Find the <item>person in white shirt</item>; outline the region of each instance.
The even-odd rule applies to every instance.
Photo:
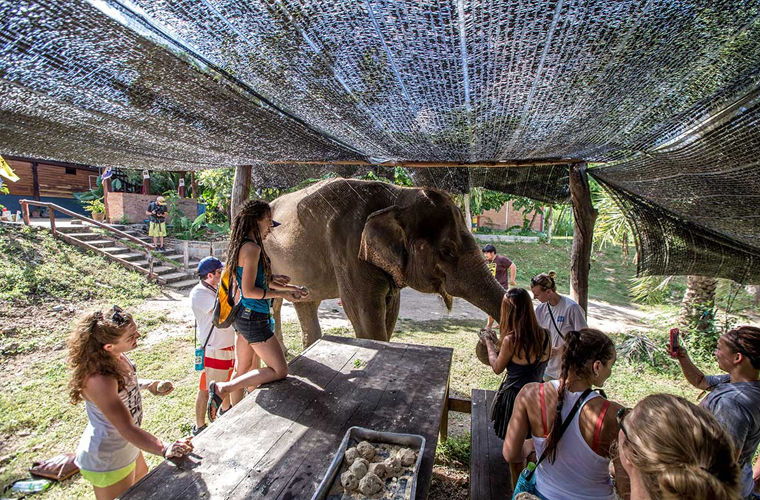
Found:
[[[223,267],[223,263],[214,257],[209,256],[201,260],[198,265],[198,272],[201,280],[192,290],[190,294],[191,307],[197,324],[198,339],[201,347],[204,347],[204,364],[195,405],[195,417],[196,423],[193,427],[193,435],[197,434],[205,428],[206,409],[209,396],[208,387],[211,382],[222,382],[230,380],[235,362],[235,332],[233,327],[221,328],[213,326],[212,320],[215,301]],[[230,408],[230,401],[228,396],[222,403],[222,414]]]
[[[544,380],[548,381],[559,378],[561,365],[562,354],[566,341],[567,334],[572,331],[577,331],[587,327],[584,311],[577,303],[568,297],[558,294],[555,280],[556,274],[553,270],[548,273],[542,273],[531,278],[531,291],[536,299],[542,303],[535,310],[536,318],[540,326],[550,331],[552,340],[552,350],[551,357],[545,371]]]

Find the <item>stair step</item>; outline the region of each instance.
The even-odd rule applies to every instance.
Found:
[[[102,235],[90,232],[64,232],[68,236],[84,241],[92,240],[95,239],[102,238]]]
[[[177,272],[177,268],[173,266],[161,265],[156,265],[154,264],[153,272],[156,274],[162,275],[167,274],[172,274]],[[142,266],[140,267],[145,267],[147,270],[147,266]]]
[[[193,287],[198,284],[199,280],[196,278],[192,278],[194,279],[189,279],[181,281],[177,281],[169,283],[168,282],[166,286],[179,290]]]
[[[122,254],[118,255],[121,259],[129,261],[135,261],[139,259],[143,259],[146,264],[147,264],[147,260],[144,260],[145,259],[145,255],[144,253],[132,252],[134,253]]]
[[[124,247],[112,246],[114,247],[104,247],[98,248],[101,250],[107,253],[115,255],[121,258],[121,254],[125,252],[131,252],[131,249]]]
[[[170,283],[189,279],[192,275],[188,273],[184,272],[176,272],[174,273],[164,274],[160,276],[160,279],[166,283]]]
[[[87,243],[92,246],[99,247],[108,247],[114,245],[114,241],[109,239],[101,239],[99,240],[88,240]]]

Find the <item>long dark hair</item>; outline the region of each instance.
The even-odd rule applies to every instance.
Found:
[[[544,453],[549,453],[548,457],[552,463],[556,457],[556,449],[559,438],[559,432],[562,422],[562,412],[567,379],[571,371],[579,378],[587,378],[592,375],[594,361],[606,363],[615,356],[615,347],[613,341],[604,333],[595,329],[584,328],[579,331],[571,331],[566,336],[566,343],[562,359],[555,419],[554,424],[547,440],[547,446]]]
[[[515,353],[519,358],[521,354],[530,363],[540,360],[543,354],[544,340],[549,332],[540,326],[535,315],[531,298],[527,290],[520,288],[512,288],[506,292],[502,301],[499,324],[500,328],[500,340],[503,341],[504,337],[511,333],[514,337]]]
[[[258,221],[271,212],[271,208],[269,204],[262,200],[247,200],[243,205],[234,219],[232,224],[227,256],[228,256],[228,267],[232,276],[236,276],[240,249],[253,231],[255,243],[260,247],[260,257],[266,278],[268,284],[272,282],[271,262],[264,248],[259,228]]]

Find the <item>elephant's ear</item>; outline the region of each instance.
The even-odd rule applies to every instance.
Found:
[[[359,256],[360,260],[368,262],[382,269],[392,277],[396,286],[400,288],[405,287],[403,272],[407,256],[406,245],[406,234],[398,220],[398,207],[392,206],[373,212],[366,220],[362,234]]]

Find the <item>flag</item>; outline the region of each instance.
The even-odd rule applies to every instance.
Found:
[[[16,182],[20,179],[15,173],[7,162],[0,155],[0,176],[4,177],[12,182]]]

